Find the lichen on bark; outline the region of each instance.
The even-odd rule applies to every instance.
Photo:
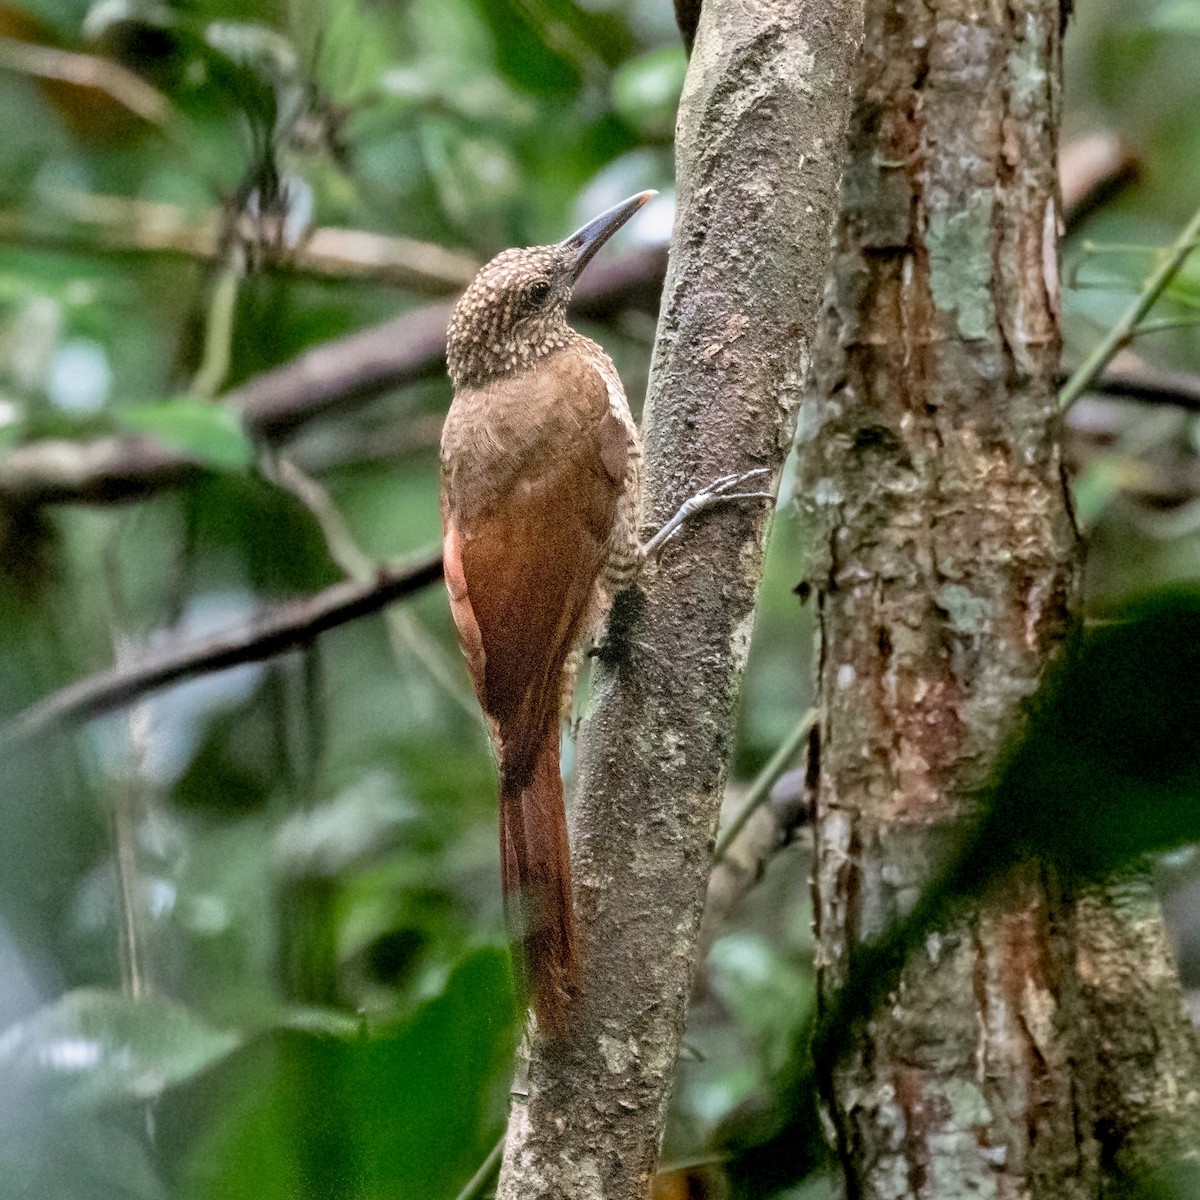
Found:
[[[855,947],[875,938],[912,907],[954,831],[973,814],[1001,753],[1077,609],[1078,550],[1059,451],[1058,191],[1055,171],[1062,29],[1058,0],[867,0],[864,54],[859,68],[835,255],[812,391],[800,418],[801,500],[812,530],[811,582],[821,604],[820,770],[816,793],[815,903],[822,1002],[836,995]],[[1006,874],[968,910],[945,920],[910,957],[896,989],[859,1029],[825,1078],[827,1108],[850,1197],[1095,1197],[1126,1173],[1193,1157],[1200,1139],[1195,1039],[1187,1027],[1156,901],[1140,876],[1070,894],[1051,871],[1029,861]]]
[[[1056,0],[943,0],[899,4],[868,0],[865,41],[851,121],[849,161],[811,410],[803,418],[803,493],[821,551],[811,575],[822,609],[821,770],[817,795],[815,892],[823,996],[835,993],[854,945],[878,935],[907,910],[930,877],[946,831],[971,815],[1013,723],[1068,626],[1076,589],[1076,543],[1059,455],[1055,143],[1059,100],[1060,15]],[[940,928],[911,959],[894,994],[861,1031],[833,1072],[829,1109],[851,1197],[1092,1196],[1099,1183],[1098,1151],[1090,1130],[1085,1011],[1075,982],[1072,909],[1051,878],[1031,863],[1007,876],[975,911]]]
[[[1179,981],[1160,906],[1149,872],[1132,868],[1115,879],[1086,888],[1079,900],[1077,962],[1083,997],[1090,1015],[1098,1067],[1095,1124],[1105,1175],[1113,1183],[1124,1177],[1144,1178],[1185,1163],[1200,1163],[1200,1074],[1196,1035],[1183,1005]]]

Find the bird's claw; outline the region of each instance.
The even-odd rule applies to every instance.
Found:
[[[731,473],[714,480],[710,485],[699,493],[693,499],[703,496],[725,496],[731,488],[744,484],[756,477],[770,475],[770,469],[763,467],[740,473]],[[754,495],[762,495],[766,493],[754,493]]]
[[[757,468],[747,472],[730,474],[718,478],[701,491],[685,500],[678,510],[657,532],[648,542],[638,548],[640,562],[657,561],[666,545],[689,518],[717,504],[746,499],[775,499],[769,491],[752,491],[740,492],[735,490],[755,478],[770,475],[770,468]]]

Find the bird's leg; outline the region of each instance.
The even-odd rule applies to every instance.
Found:
[[[759,468],[747,472],[720,477],[703,490],[688,498],[648,541],[637,545],[637,565],[639,569],[648,562],[657,562],[667,543],[682,527],[687,520],[699,513],[719,504],[744,499],[773,499],[772,493],[762,491],[738,491],[753,479],[770,474],[768,468]]]
[[[739,491],[750,481],[769,474],[767,467],[721,477],[686,501],[647,542],[629,540],[632,544],[609,564],[606,586],[613,601],[600,639],[588,652],[588,656],[610,664],[619,663],[633,647],[661,661],[662,657],[655,648],[630,636],[643,602],[642,594],[633,586],[642,570],[650,563],[657,563],[667,543],[691,517],[720,503],[745,499],[773,499],[772,493],[762,491]]]

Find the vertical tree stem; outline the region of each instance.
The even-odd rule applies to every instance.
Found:
[[[671,543],[658,570],[618,601],[616,643],[624,653],[596,673],[593,714],[583,734],[573,857],[585,977],[570,1036],[556,1046],[533,1041],[526,1093],[513,1104],[498,1195],[503,1200],[561,1197],[647,1200],[681,1036],[731,737],[736,695],[748,645],[769,511],[760,501],[715,508],[688,524]],[[648,399],[646,517],[656,527],[685,499],[721,475],[765,466],[778,473],[790,441],[825,274],[861,11],[858,0],[705,0],[685,84],[678,127],[678,208]]]
[[[820,763],[815,820],[818,957],[823,1005],[839,990],[855,947],[878,936],[910,908],[937,863],[946,832],[969,814],[1019,713],[1068,626],[1074,606],[1077,546],[1062,474],[1056,380],[1059,364],[1056,142],[1060,97],[1060,0],[905,0],[867,0],[865,47],[859,70],[832,280],[817,364],[818,389],[801,418],[803,499],[810,506],[822,619]],[[974,911],[943,926],[913,954],[893,994],[856,1033],[826,1079],[828,1105],[849,1197],[877,1200],[966,1196],[1091,1200],[1099,1183],[1084,1005],[1074,973],[1074,910],[1049,878],[1031,863],[1005,877]]]

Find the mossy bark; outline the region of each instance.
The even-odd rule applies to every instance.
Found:
[[[1169,1174],[1186,1162],[1194,1169],[1200,1161],[1200,1063],[1195,1032],[1184,1009],[1179,981],[1157,896],[1147,871],[1131,870],[1122,876],[1085,890],[1079,898],[1077,960],[1082,993],[1090,1015],[1097,1066],[1095,1129],[1107,1184],[1115,1184],[1128,1177],[1141,1178],[1163,1172]]]
[[[803,485],[819,552],[811,577],[821,606],[820,741],[815,888],[822,993],[837,989],[850,951],[904,913],[930,874],[946,832],[969,815],[1019,712],[1067,628],[1075,600],[1078,551],[1061,464],[1056,381],[1059,367],[1056,143],[1060,88],[1060,9],[1057,0],[867,0],[865,47],[859,70],[834,266],[817,362],[817,388],[802,417]],[[1073,909],[1043,872],[1033,864],[1009,875],[975,911],[929,937],[892,994],[837,1065],[827,1102],[850,1197],[1089,1197],[1098,1191],[1099,1169],[1086,1050],[1086,1013],[1075,978]]]
[[[836,992],[853,946],[876,936],[911,906],[952,830],[971,814],[1003,747],[1077,609],[1078,548],[1060,456],[1057,146],[1062,16],[1059,0],[867,0],[865,47],[858,74],[843,197],[813,393],[801,416],[801,492],[817,549],[810,576],[821,610],[819,783],[817,788],[815,897],[822,996]],[[973,909],[928,937],[893,992],[835,1067],[826,1102],[850,1197],[1095,1197],[1127,1171],[1190,1157],[1197,1144],[1197,1059],[1154,899],[1141,879],[1118,881],[1076,897],[1064,894],[1052,874],[1029,862],[1002,879]]]

